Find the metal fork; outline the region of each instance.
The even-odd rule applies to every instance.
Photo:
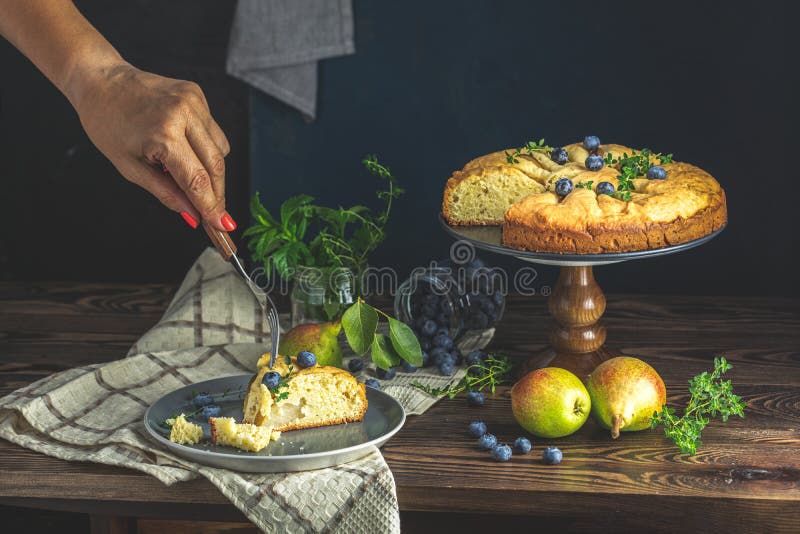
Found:
[[[270,369],[274,366],[278,352],[280,337],[280,324],[277,308],[268,294],[255,284],[245,269],[237,254],[237,248],[227,232],[221,231],[209,225],[204,220],[203,227],[217,250],[225,260],[230,262],[246,283],[264,311],[269,326],[272,345],[270,356]]]

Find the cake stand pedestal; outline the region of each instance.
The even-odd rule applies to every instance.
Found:
[[[605,345],[607,331],[600,321],[606,307],[605,295],[594,278],[593,267],[637,259],[649,258],[684,251],[708,242],[722,231],[724,227],[700,239],[664,248],[624,253],[602,254],[564,254],[529,252],[502,246],[502,227],[450,227],[440,215],[440,223],[449,235],[476,248],[496,253],[513,256],[527,262],[560,266],[560,274],[548,300],[548,308],[554,322],[549,332],[549,346],[531,356],[518,368],[520,376],[534,369],[550,366],[565,368],[584,380],[598,364],[622,353]]]

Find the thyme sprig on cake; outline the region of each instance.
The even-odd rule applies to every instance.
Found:
[[[505,150],[505,155],[508,163],[519,163],[518,156],[524,153],[530,155],[535,152],[550,153],[554,150],[554,148],[545,144],[545,139],[543,138],[537,141],[527,141],[525,145],[519,148],[515,149],[512,154]]]
[[[645,175],[653,165],[651,158],[658,158],[660,164],[672,163],[674,155],[670,154],[653,153],[650,149],[645,148],[638,152],[630,155],[623,153],[621,157],[614,157],[612,153],[607,154],[603,161],[608,166],[618,165],[619,174],[617,177],[618,183],[617,190],[614,196],[624,201],[629,201],[632,197],[632,193],[635,189],[633,180]]]
[[[508,381],[512,365],[507,357],[491,355],[484,361],[469,365],[466,369],[467,373],[457,384],[448,386],[444,388],[434,388],[415,381],[410,384],[432,396],[441,396],[445,395],[452,399],[461,392],[482,391],[487,388],[493,394],[497,386]]]
[[[574,186],[577,188],[583,188],[588,190],[592,190],[592,187],[594,182],[593,180],[589,180],[585,182],[580,182]]]
[[[730,380],[722,380],[722,375],[733,367],[723,357],[714,357],[714,370],[710,374],[706,372],[696,376],[689,381],[690,400],[681,417],[675,417],[676,410],[665,405],[651,417],[651,429],[663,424],[665,436],[673,440],[683,453],[694,454],[701,443],[701,433],[712,417],[719,415],[724,423],[732,415],[743,417],[745,404],[738,395],[734,394]]]

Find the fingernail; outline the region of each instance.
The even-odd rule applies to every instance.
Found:
[[[237,226],[235,222],[229,214],[225,213],[221,218],[221,223],[227,231],[231,231],[235,230]]]
[[[169,173],[169,172],[165,165],[162,162],[161,167],[161,169],[163,173]]]
[[[187,224],[193,228],[194,229],[196,229],[198,225],[198,221],[187,212],[181,212],[180,214]]]

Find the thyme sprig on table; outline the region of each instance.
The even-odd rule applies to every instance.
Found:
[[[618,165],[619,175],[617,176],[618,184],[615,196],[620,199],[626,201],[631,200],[632,196],[631,192],[635,190],[633,180],[646,174],[649,168],[653,165],[652,158],[657,158],[660,164],[672,163],[674,155],[670,154],[653,153],[650,149],[645,148],[638,152],[630,155],[623,153],[621,157],[615,158],[610,152],[604,159],[604,163],[608,166]]]
[[[552,147],[545,144],[545,139],[542,138],[538,141],[527,141],[523,147],[517,148],[512,154],[505,150],[505,155],[508,163],[519,163],[518,156],[524,153],[530,155],[535,152],[551,153],[554,149]]]
[[[448,386],[444,388],[433,388],[416,381],[412,382],[411,385],[433,396],[447,395],[451,399],[463,391],[480,391],[487,389],[493,394],[497,386],[508,381],[512,365],[506,356],[491,356],[483,362],[466,367],[467,374],[457,384]]]
[[[694,454],[701,443],[701,433],[712,417],[719,415],[724,423],[732,415],[743,417],[745,404],[738,395],[734,394],[730,380],[722,381],[722,375],[733,367],[723,357],[714,357],[714,370],[710,374],[706,372],[696,376],[689,381],[690,400],[681,418],[675,417],[675,409],[665,406],[650,419],[652,428],[663,424],[665,436],[673,440],[683,453]]]

